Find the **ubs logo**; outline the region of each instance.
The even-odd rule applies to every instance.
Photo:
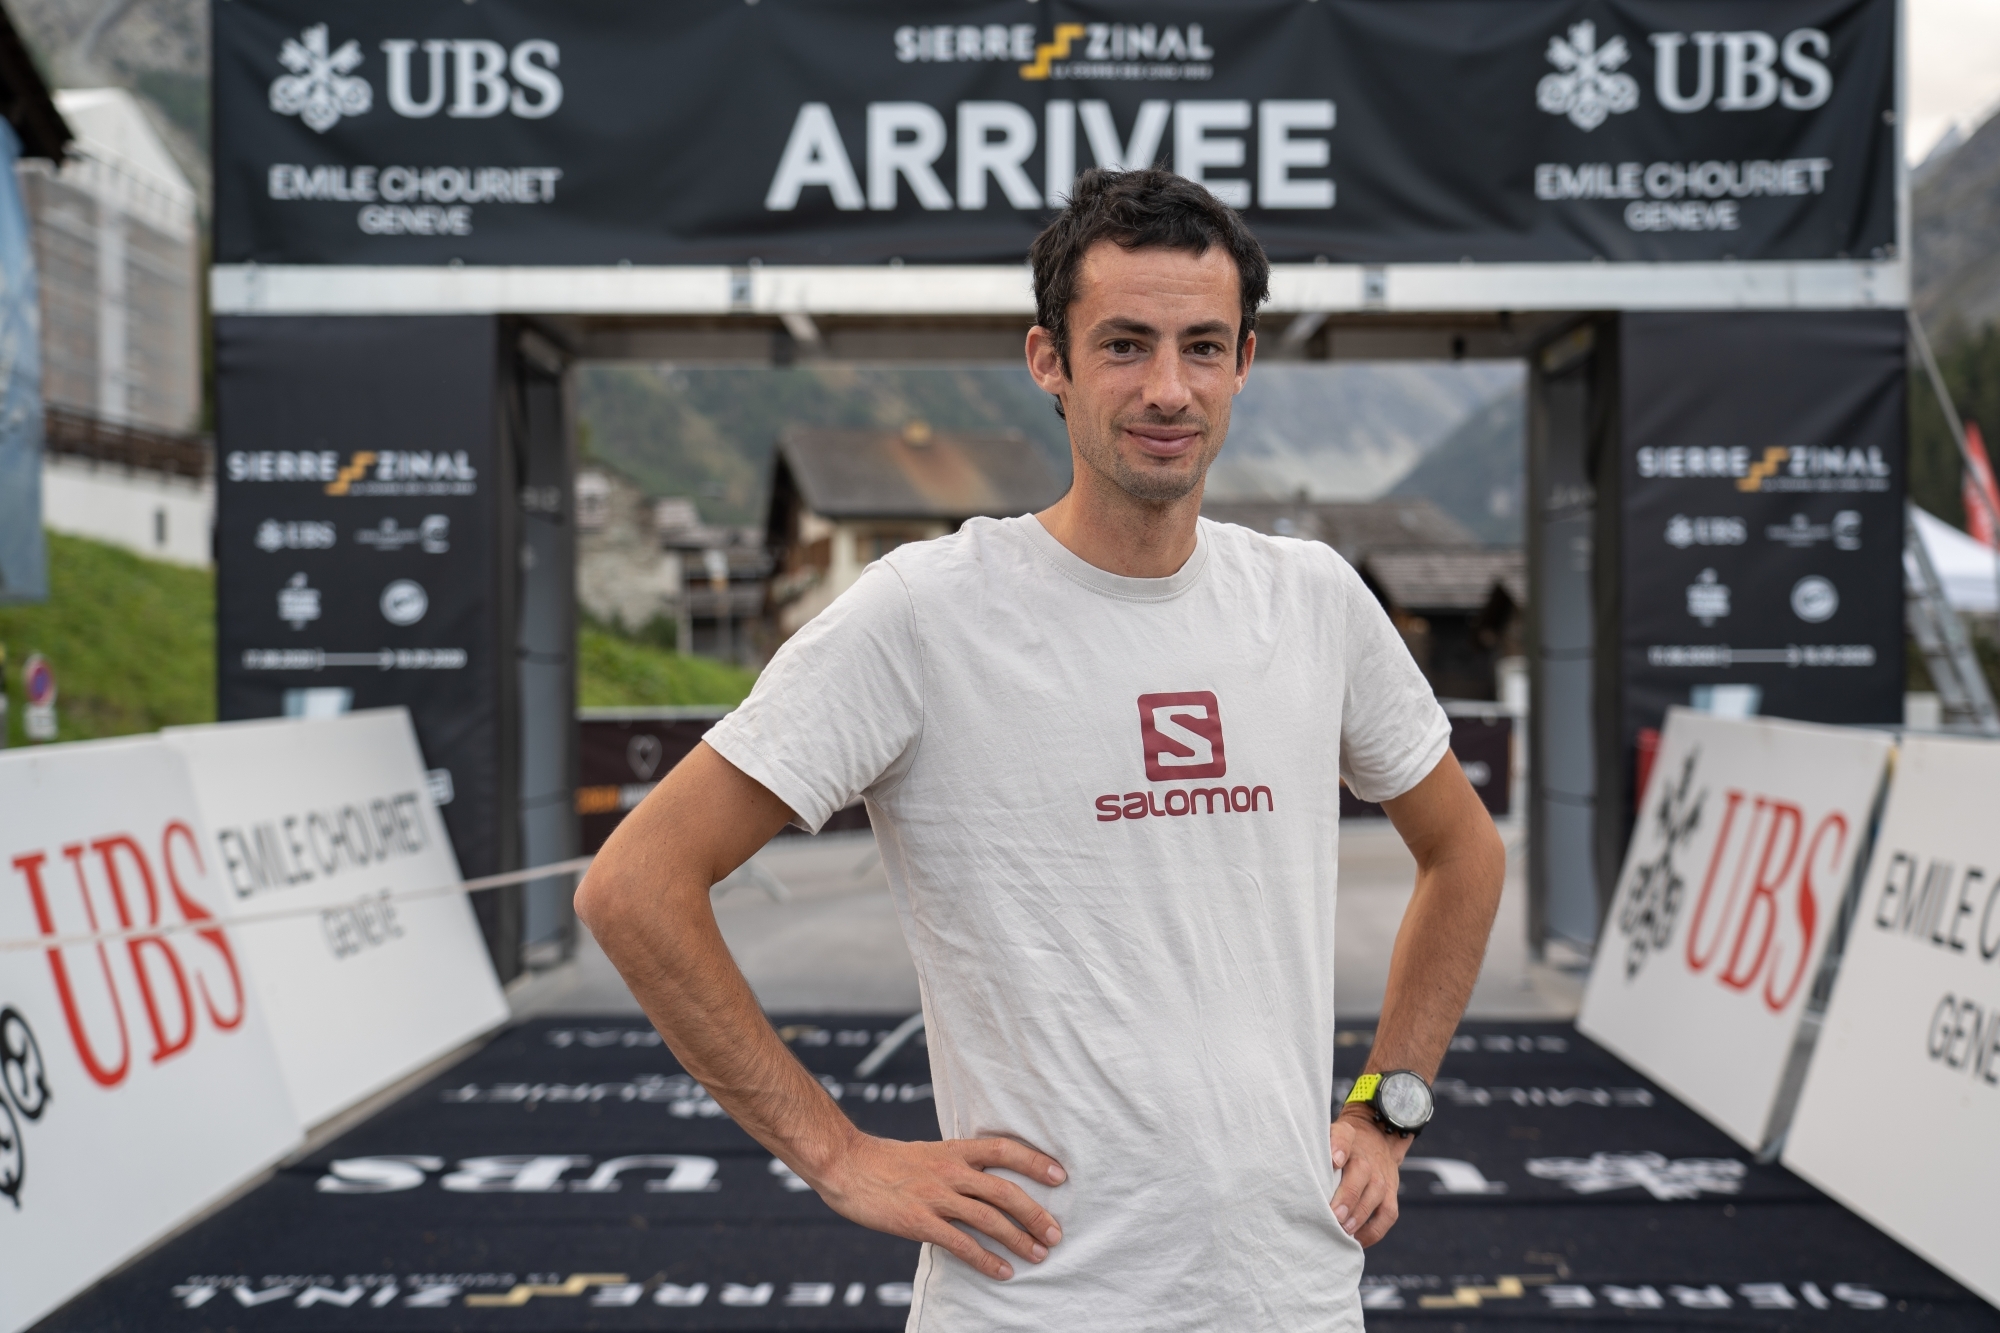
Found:
[[[0,1190],[19,1210],[21,1190],[25,1180],[25,1148],[22,1138],[22,1122],[39,1120],[51,1099],[44,1064],[36,1039],[25,1019],[11,1007],[0,1008]]]
[[[1226,764],[1218,700],[1212,691],[1145,694],[1138,698],[1142,744],[1146,775],[1151,782],[1224,777]]]

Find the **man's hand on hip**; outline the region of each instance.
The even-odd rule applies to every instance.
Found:
[[[1062,1234],[1056,1219],[1018,1186],[986,1170],[998,1166],[1025,1177],[1059,1186],[1067,1175],[1053,1159],[1010,1139],[997,1138],[918,1142],[892,1140],[856,1133],[838,1158],[818,1178],[806,1177],[828,1204],[842,1216],[873,1229],[936,1245],[989,1277],[1005,1281],[1015,1271],[1005,1259],[985,1248],[953,1223],[961,1223],[983,1233],[1029,1262],[1040,1263]]]
[[[1365,1248],[1382,1239],[1399,1218],[1398,1190],[1400,1165],[1412,1140],[1384,1132],[1365,1109],[1347,1109],[1331,1125],[1330,1138],[1333,1165],[1342,1172],[1342,1180],[1331,1203],[1337,1222]]]

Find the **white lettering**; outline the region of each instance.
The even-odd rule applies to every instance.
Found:
[[[552,41],[534,39],[517,44],[511,55],[509,67],[515,80],[522,86],[512,92],[509,104],[512,114],[520,118],[539,119],[552,115],[563,103],[563,86],[553,71],[560,63],[559,48]],[[538,100],[530,100],[525,94],[528,90],[538,94]]]
[[[958,206],[965,209],[984,209],[987,203],[986,178],[990,173],[999,183],[1010,204],[1019,209],[1037,209],[1043,205],[1043,198],[1021,166],[1036,146],[1036,124],[1028,111],[1016,103],[1000,101],[969,101],[958,104]],[[997,132],[999,139],[988,138]]]
[[[946,122],[934,107],[918,102],[870,103],[867,110],[868,170],[868,203],[872,210],[891,211],[898,205],[898,174],[907,180],[918,201],[928,210],[950,210],[952,198],[931,166],[943,154],[947,138]]]
[[[1769,106],[1777,99],[1780,84],[1774,68],[1778,53],[1777,43],[1768,33],[1754,31],[1724,33],[1720,35],[1724,54],[1723,93],[1716,106],[1723,111],[1742,111],[1759,110]]]
[[[838,210],[855,211],[865,207],[862,192],[829,106],[825,103],[802,104],[764,204],[768,211],[789,211],[796,208],[801,192],[806,186],[825,186]]]
[[[1136,117],[1129,143],[1121,144],[1110,106],[1104,101],[1088,100],[1079,103],[1078,109],[1094,161],[1101,168],[1114,171],[1139,170],[1156,163],[1171,111],[1171,105],[1162,99],[1142,102]]]
[[[1789,32],[1782,45],[1782,62],[1788,73],[1805,82],[1803,90],[1787,79],[1781,93],[1782,104],[1788,109],[1809,110],[1823,105],[1830,97],[1833,84],[1831,73],[1823,62],[1830,53],[1830,39],[1824,31],[1806,28]]]
[[[1064,206],[1076,176],[1075,141],[1076,127],[1074,102],[1054,98],[1047,103],[1045,111],[1044,149],[1045,165],[1045,202],[1050,209]]]
[[[1714,51],[1719,35],[1711,32],[1698,32],[1693,35],[1698,53],[1695,90],[1692,94],[1682,94],[1679,70],[1679,54],[1688,37],[1681,33],[1653,33],[1650,40],[1655,50],[1656,95],[1661,105],[1671,112],[1686,114],[1704,110],[1712,99],[1714,88]]]
[[[500,114],[507,109],[511,90],[504,76],[508,61],[507,51],[499,43],[486,39],[457,39],[451,43],[454,60],[454,98],[447,115],[456,118],[489,118]]]
[[[1308,209],[1331,209],[1335,202],[1335,183],[1330,180],[1295,180],[1290,173],[1294,168],[1326,168],[1330,161],[1330,142],[1324,138],[1292,139],[1293,130],[1331,130],[1336,122],[1335,104],[1330,100],[1265,100],[1259,107],[1259,172],[1258,203],[1265,208]]]
[[[410,118],[426,118],[436,113],[443,105],[446,80],[444,59],[449,43],[441,40],[427,40],[422,44],[428,58],[428,95],[421,103],[411,95],[410,56],[417,43],[406,39],[391,39],[380,44],[386,56],[388,101],[395,114]]]
[[[1251,104],[1242,100],[1182,101],[1175,106],[1175,172],[1207,188],[1222,202],[1239,209],[1251,206],[1251,188],[1248,180],[1212,178],[1207,174],[1210,168],[1241,167],[1247,151],[1243,139],[1235,137],[1209,138],[1210,131],[1242,130],[1251,127]]]

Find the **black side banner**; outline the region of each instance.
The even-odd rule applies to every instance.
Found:
[[[1837,260],[1891,257],[1895,249],[1895,0],[1252,0],[1235,3],[912,3],[907,0],[592,0],[353,0],[335,7],[295,0],[234,0],[213,9],[217,260],[221,263],[590,265],[704,263],[1016,262],[1080,169],[1168,163],[1245,211],[1275,259],[1310,262]]]
[[[1905,322],[1900,310],[1808,313],[1629,314],[1622,328],[1622,671],[1626,744],[1674,703],[1833,723],[1899,723],[1904,682],[1903,503],[1905,491]]]
[[[513,493],[497,445],[498,334],[488,318],[292,319],[225,317],[216,321],[219,438],[217,523],[219,716],[224,719],[314,715],[396,704],[408,705],[464,874],[498,871],[504,819],[510,836],[517,793],[507,788],[500,748],[505,640],[498,575],[501,499]]]

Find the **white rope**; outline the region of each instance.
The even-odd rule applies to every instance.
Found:
[[[124,929],[0,941],[0,953],[61,948],[148,938],[192,931],[225,930],[310,916],[355,902],[402,902],[472,893],[582,871],[592,863],[593,856],[584,856],[545,865],[416,890],[405,891],[385,890],[337,903],[285,908],[240,915]]]

